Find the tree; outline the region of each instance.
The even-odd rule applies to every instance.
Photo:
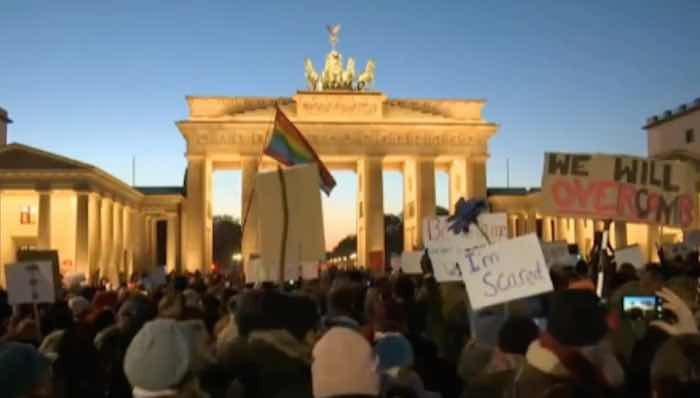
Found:
[[[331,257],[346,257],[357,252],[357,235],[348,235],[339,242],[331,252]]]
[[[221,267],[227,266],[231,264],[233,254],[241,252],[242,227],[239,220],[227,215],[217,215],[213,217],[213,261]]]

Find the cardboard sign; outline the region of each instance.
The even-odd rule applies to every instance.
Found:
[[[684,232],[684,243],[690,247],[694,249],[696,249],[700,247],[700,230],[696,229],[692,230],[689,230]]]
[[[468,234],[461,233],[457,235],[448,229],[451,223],[447,220],[448,216],[441,216],[437,217],[426,217],[423,222],[423,241],[424,247],[428,248],[437,246],[444,247],[451,244],[462,246],[475,247],[488,244],[486,240],[478,229],[471,226]],[[480,215],[477,220],[479,225],[493,243],[508,239],[507,217],[505,213],[485,213]]]
[[[688,227],[694,223],[696,205],[694,172],[688,164],[678,161],[664,161],[625,156],[555,153],[545,153],[545,159],[542,186],[543,208],[545,213],[563,216],[586,216],[596,219],[608,219],[633,222]]]
[[[5,265],[5,270],[8,298],[9,304],[44,303],[53,303],[56,298],[56,289],[59,284],[56,278],[56,271],[53,263],[45,261],[23,262]]]
[[[319,261],[325,257],[324,229],[323,223],[320,192],[318,188],[320,183],[318,170],[316,164],[309,164],[288,168],[283,171],[288,210],[288,226],[285,253],[285,263],[298,265],[305,261]],[[283,207],[280,177],[277,171],[257,174],[254,198],[257,220],[259,251],[262,264],[273,265],[278,269],[280,261],[283,225]]]
[[[478,309],[552,291],[553,287],[541,248],[537,237],[534,233],[471,250],[461,251],[455,251],[453,261],[458,263],[471,305],[473,309]]]
[[[402,252],[400,259],[400,267],[403,273],[408,274],[422,274],[421,264],[420,264],[423,253],[422,251],[412,251],[410,252]]]
[[[615,253],[615,261],[618,267],[618,268],[623,264],[627,263],[633,265],[637,269],[644,269],[644,262],[641,249],[639,245],[632,245],[616,250]]]
[[[577,257],[570,254],[569,251],[568,242],[564,241],[555,241],[553,242],[542,242],[541,247],[547,266],[551,267],[555,265],[575,266],[577,261]]]

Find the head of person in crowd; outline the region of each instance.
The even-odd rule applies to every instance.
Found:
[[[651,368],[651,378],[652,398],[687,398],[700,396],[700,334],[682,334],[672,338],[663,345],[655,355]]]
[[[192,348],[189,343],[187,333],[177,321],[170,319],[156,319],[145,324],[133,338],[126,352],[123,365],[125,374],[133,389],[133,398],[162,397],[177,397],[189,373],[192,362]]]
[[[380,334],[376,337],[374,346],[378,359],[378,371],[396,375],[400,370],[410,368],[414,362],[414,356],[413,349],[409,341],[403,335],[396,333]]]
[[[78,322],[82,321],[91,310],[91,304],[87,299],[82,296],[73,296],[68,301],[68,305],[73,315],[74,320],[78,321]]]
[[[353,327],[359,327],[364,321],[364,289],[362,284],[347,277],[339,277],[334,280],[327,297],[328,319],[332,324],[339,323]]]
[[[3,397],[12,398],[52,398],[52,392],[51,361],[32,346],[24,344],[11,342],[2,342],[0,346],[0,391]]]
[[[100,291],[95,294],[93,301],[93,307],[94,311],[100,311],[104,309],[108,309],[112,311],[116,311],[119,297],[117,293],[113,291]]]
[[[516,316],[510,316],[501,326],[498,336],[498,347],[502,352],[510,354],[525,355],[530,344],[539,337],[540,331],[538,327],[531,318]]]
[[[134,334],[148,321],[156,316],[156,308],[154,303],[146,296],[139,294],[134,294],[122,304],[117,314],[116,325],[123,333]]]
[[[366,339],[361,335],[350,328],[337,326],[328,330],[316,344],[313,350],[312,375],[313,394],[314,398],[337,398],[346,396],[365,397],[378,397],[380,390],[379,374],[377,372],[377,357]]]

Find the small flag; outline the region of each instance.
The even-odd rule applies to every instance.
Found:
[[[264,151],[265,154],[277,160],[284,165],[289,166],[314,162],[318,164],[321,182],[321,188],[328,196],[337,183],[331,174],[308,142],[302,134],[284,114],[279,108],[277,108],[274,123],[273,130],[270,138]]]

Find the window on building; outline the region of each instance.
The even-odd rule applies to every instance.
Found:
[[[685,133],[685,137],[686,143],[691,143],[695,142],[694,129],[687,129]]]
[[[20,211],[20,224],[24,225],[28,225],[35,224],[36,222],[35,212],[33,210],[31,206],[23,206]]]

